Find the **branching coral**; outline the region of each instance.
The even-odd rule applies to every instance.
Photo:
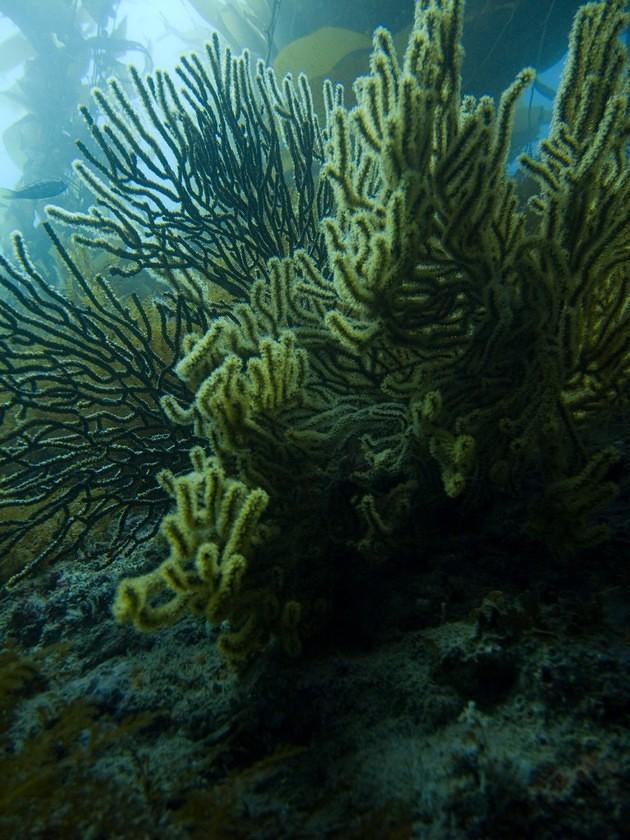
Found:
[[[207,458],[200,447],[191,449],[192,472],[176,478],[170,470],[160,473],[160,482],[177,503],[177,510],[162,520],[162,532],[170,547],[169,558],[154,571],[139,578],[124,580],[120,585],[114,609],[115,616],[121,621],[130,620],[141,630],[154,630],[174,623],[187,611],[203,616],[216,625],[229,622],[229,631],[220,635],[220,648],[233,661],[239,661],[266,644],[272,630],[281,637],[290,652],[296,653],[300,645],[295,631],[300,606],[289,601],[281,606],[268,584],[266,568],[261,575],[250,556],[255,546],[263,541],[264,530],[258,523],[268,503],[268,495],[261,489],[250,490],[244,483],[227,477],[217,459]],[[171,597],[156,604],[170,589]]]
[[[254,283],[248,301],[213,323],[206,335],[187,338],[177,372],[197,396],[188,407],[167,396],[162,402],[169,417],[205,435],[222,463],[268,496],[267,520],[285,536],[283,596],[299,603],[303,617],[318,594],[309,589],[304,558],[296,558],[296,533],[345,532],[345,545],[363,553],[394,549],[397,531],[415,507],[430,503],[428,468],[433,462],[448,497],[495,486],[516,488],[534,470],[537,489],[529,507],[533,530],[557,550],[585,545],[602,537],[602,529],[589,525],[589,518],[615,491],[607,476],[616,457],[613,450],[589,453],[581,435],[590,420],[609,408],[613,392],[627,387],[629,353],[627,231],[629,199],[625,144],[627,140],[627,84],[618,34],[625,21],[620,2],[587,5],[575,19],[569,63],[558,96],[552,129],[539,161],[523,158],[541,185],[530,209],[518,208],[514,182],[505,174],[514,105],[535,74],[524,69],[499,102],[460,96],[462,1],[417,3],[415,25],[401,62],[388,31],[376,31],[369,75],[356,81],[357,107],[349,112],[334,103],[328,86],[329,138],[323,172],[335,192],[335,214],[323,221],[327,260],[319,263],[303,250],[269,265],[267,275]],[[316,507],[315,499],[329,496],[342,463],[348,464],[346,506],[334,512]],[[268,544],[257,547],[258,567],[268,569],[268,590],[276,593]],[[548,500],[557,514],[552,527],[539,512]],[[330,562],[330,550],[321,536],[319,563]],[[354,525],[348,526],[348,505],[355,511]]]
[[[618,398],[630,382],[630,277],[628,272],[630,215],[630,189],[626,148],[630,134],[626,50],[618,37],[629,21],[620,13],[623,3],[588,4],[580,10],[571,34],[569,57],[555,106],[550,133],[541,145],[540,161],[524,155],[521,160],[539,184],[539,194],[530,202],[536,215],[530,234],[520,245],[519,256],[535,290],[533,303],[542,321],[538,328],[542,336],[555,336],[557,362],[561,379],[561,402],[576,422],[584,421]]]
[[[318,219],[330,209],[330,189],[316,177],[323,158],[323,135],[313,108],[310,90],[303,75],[295,85],[288,79],[279,87],[272,73],[259,63],[253,75],[248,52],[237,58],[222,49],[216,33],[206,49],[207,67],[196,54],[182,59],[176,71],[185,86],[179,91],[169,74],[158,71],[144,80],[131,68],[134,91],[142,105],[143,116],[136,112],[119,83],[113,79],[107,92],[95,91],[95,99],[107,121],[101,126],[85,108],[81,110],[101,153],[100,157],[80,143],[81,150],[91,167],[80,161],[75,167],[98,201],[89,214],[74,214],[60,208],[49,208],[52,218],[87,229],[89,235],[77,235],[84,244],[106,249],[127,265],[114,271],[133,274],[144,266],[161,270],[192,269],[237,297],[247,292],[253,272],[265,273],[268,258],[290,255],[296,247],[303,247],[320,257],[323,251]]]
[[[0,256],[0,392],[3,398],[0,467],[0,543],[3,552],[2,577],[14,574],[13,583],[34,568],[71,549],[99,527],[107,524],[112,548],[133,545],[155,531],[166,502],[155,480],[156,471],[167,464],[175,465],[195,439],[192,434],[170,428],[159,406],[160,391],[168,381],[175,390],[181,387],[172,372],[183,333],[208,324],[204,310],[193,310],[182,300],[143,301],[135,294],[124,304],[103,278],[86,279],[49,227],[76,290],[74,301],[47,283],[34,268],[21,237],[14,238],[21,270]]]
[[[591,544],[604,533],[591,519],[616,492],[611,473],[617,453],[589,444],[589,432],[628,389],[630,374],[630,317],[627,237],[630,201],[626,148],[628,137],[626,56],[617,36],[627,21],[621,0],[585,5],[576,16],[552,125],[539,159],[522,158],[539,189],[527,207],[519,206],[514,180],[505,172],[515,103],[535,75],[524,69],[500,99],[462,97],[460,90],[463,0],[421,0],[404,56],[398,58],[389,32],[376,30],[369,74],[355,82],[357,106],[348,111],[330,84],[325,85],[326,126],[320,130],[306,81],[278,83],[261,65],[252,81],[246,56],[235,60],[214,41],[209,47],[210,75],[195,57],[182,62],[182,92],[163,74],[133,84],[148,120],[147,128],[117,85],[95,96],[108,121],[104,126],[86,115],[103,158],[83,149],[92,167],[77,165],[97,197],[97,208],[84,217],[53,210],[54,217],[96,232],[78,238],[130,262],[130,272],[147,265],[165,272],[188,301],[192,285],[173,280],[175,270],[196,271],[195,299],[203,306],[215,285],[239,298],[214,310],[207,323],[192,322],[175,369],[180,383],[163,380],[161,407],[174,428],[204,442],[210,452],[193,447],[191,473],[162,472],[162,483],[178,506],[161,524],[171,554],[153,573],[120,584],[115,614],[146,630],[172,623],[189,610],[224,624],[221,645],[229,660],[243,662],[275,635],[294,653],[334,599],[336,579],[372,559],[400,553],[405,526],[438,499],[475,501],[508,490],[520,493],[531,530],[558,552]],[[291,158],[297,192],[292,191],[282,160],[283,146]],[[41,314],[42,321],[66,318],[64,307]],[[310,168],[322,161],[321,179]]]
[[[1,542],[7,552],[4,577],[22,566],[18,577],[76,545],[100,523],[115,521],[113,545],[120,548],[156,531],[166,501],[153,476],[168,460],[175,469],[196,439],[188,430],[167,428],[158,400],[163,389],[184,401],[189,395],[172,373],[184,333],[204,334],[210,315],[222,310],[216,296],[246,295],[255,271],[265,274],[267,257],[301,246],[316,254],[324,248],[317,219],[330,205],[330,189],[315,176],[323,154],[323,139],[304,79],[278,87],[260,65],[253,80],[246,55],[236,60],[215,41],[208,48],[209,72],[195,56],[183,60],[179,72],[186,86],[178,93],[170,77],[159,73],[144,82],[134,74],[135,89],[157,134],[151,134],[134,111],[118,83],[112,82],[110,96],[94,95],[110,121],[104,126],[83,112],[104,157],[80,145],[91,167],[76,165],[96,195],[97,205],[89,216],[50,208],[55,218],[100,232],[99,237],[78,236],[68,252],[47,224],[70,282],[68,295],[56,291],[53,271],[46,279],[39,274],[18,236],[18,269],[3,260],[0,282],[6,295],[0,302],[0,386],[4,400]],[[99,249],[109,275],[133,274],[145,266],[156,269],[173,290],[155,301],[142,300],[134,293],[126,304],[119,290],[94,274],[83,253],[81,269],[73,255],[84,245]]]

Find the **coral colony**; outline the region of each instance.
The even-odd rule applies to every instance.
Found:
[[[88,532],[107,514],[122,522],[121,537],[128,536],[138,508],[159,526],[169,553],[153,571],[120,581],[114,607],[115,618],[150,632],[192,612],[221,626],[220,649],[232,665],[247,661],[275,637],[292,656],[329,620],[339,568],[394,559],[409,546],[415,512],[449,501],[485,506],[505,492],[522,496],[523,525],[560,557],[606,536],[595,515],[614,495],[615,448],[592,443],[591,430],[627,399],[630,370],[630,324],[628,256],[627,79],[619,34],[627,22],[620,0],[584,5],[577,14],[550,130],[537,156],[520,158],[536,189],[526,206],[518,201],[516,181],[505,173],[515,104],[535,75],[525,68],[499,100],[461,96],[462,0],[419,1],[405,54],[398,58],[389,31],[375,31],[369,73],[355,82],[356,108],[344,108],[342,91],[326,83],[321,123],[305,78],[278,80],[271,70],[224,50],[216,37],[207,48],[207,63],[194,56],[181,62],[179,90],[168,74],[133,75],[138,112],[117,82],[95,96],[106,122],[84,113],[96,145],[75,168],[95,195],[95,208],[83,215],[49,207],[49,216],[78,232],[67,250],[50,228],[68,279],[68,294],[46,285],[17,238],[19,270],[2,259],[2,282],[11,300],[0,302],[0,385],[5,403],[3,507],[15,513],[3,541],[10,546],[28,540],[32,526],[57,516],[56,551],[78,527]],[[129,275],[151,268],[166,289],[157,301],[121,300],[108,281],[88,279],[90,250],[108,255],[110,274]],[[51,555],[46,546],[12,575],[11,586]]]

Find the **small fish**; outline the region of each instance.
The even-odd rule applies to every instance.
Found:
[[[34,200],[47,198],[56,196],[62,193],[68,188],[68,184],[64,180],[58,179],[52,179],[35,182],[16,190],[12,190],[7,188],[2,188],[2,191],[7,194],[3,197],[10,200],[27,199]]]

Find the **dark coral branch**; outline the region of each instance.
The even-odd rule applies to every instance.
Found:
[[[12,565],[11,554],[54,521],[56,534],[18,576],[80,544],[100,523],[113,522],[111,542],[117,549],[133,544],[155,530],[166,501],[154,477],[162,466],[178,462],[194,442],[194,436],[181,427],[171,427],[158,404],[164,384],[184,398],[187,390],[173,372],[183,334],[208,327],[208,312],[173,296],[146,303],[133,294],[127,306],[114,296],[105,280],[97,276],[90,284],[50,228],[49,233],[72,277],[75,296],[66,297],[45,282],[32,265],[20,236],[15,237],[19,268],[0,257],[0,387],[3,400],[1,449],[0,541],[5,567]]]
[[[323,160],[325,135],[314,112],[307,85],[301,80],[296,87],[286,81],[282,90],[261,63],[253,74],[247,52],[237,59],[221,49],[217,36],[207,47],[208,68],[196,56],[184,57],[176,71],[184,86],[179,92],[168,74],[158,72],[144,81],[136,71],[131,74],[140,109],[136,110],[115,81],[107,93],[98,91],[95,100],[109,122],[101,127],[85,108],[83,114],[97,148],[79,147],[87,163],[76,163],[77,171],[94,195],[97,203],[88,214],[71,213],[60,208],[48,208],[52,217],[88,232],[78,236],[80,243],[106,249],[124,264],[111,267],[112,275],[130,275],[144,268],[195,270],[234,296],[244,297],[255,274],[267,275],[267,260],[290,255],[297,248],[304,248],[321,264],[324,252],[319,220],[332,209],[331,188],[317,176]]]

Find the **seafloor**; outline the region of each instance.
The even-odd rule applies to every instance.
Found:
[[[619,497],[605,515],[612,533],[606,543],[558,560],[525,535],[511,503],[472,517],[448,508],[432,522],[416,558],[396,559],[362,575],[342,598],[326,637],[295,662],[271,647],[240,677],[229,671],[214,651],[214,631],[192,617],[157,635],[142,635],[114,623],[110,611],[116,580],[158,563],[164,549],[158,539],[131,556],[105,560],[97,545],[57,564],[0,598],[0,630],[6,642],[0,658],[0,712],[3,726],[0,783],[0,837],[13,839],[121,838],[322,838],[462,840],[466,838],[525,840],[619,840],[630,837],[630,702],[629,457],[626,449]]]

